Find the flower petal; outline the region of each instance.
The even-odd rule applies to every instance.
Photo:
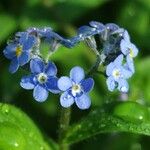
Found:
[[[69,77],[64,76],[62,77],[58,80],[58,88],[63,91],[65,91],[69,89],[72,85],[72,82]]]
[[[108,77],[106,81],[107,85],[109,91],[113,91],[115,89],[116,85],[115,80],[114,81],[113,77],[109,76],[111,77]]]
[[[35,74],[43,72],[44,68],[44,63],[41,59],[37,58],[33,59],[30,61],[30,68],[32,73],[37,73]]]
[[[61,96],[60,98],[60,102],[61,106],[62,106],[66,108],[70,107],[74,102],[74,98],[70,95],[69,94],[68,92],[64,92]]]
[[[55,76],[57,74],[57,70],[56,65],[52,62],[48,62],[48,63],[45,68],[45,73],[49,76]]]
[[[112,61],[106,68],[106,74],[107,76],[111,76],[113,71],[115,67],[114,63]]]
[[[129,52],[128,47],[128,42],[123,39],[122,39],[120,43],[120,47],[121,51],[124,55],[128,55]]]
[[[35,86],[35,84],[33,80],[34,76],[30,75],[29,76],[25,76],[21,79],[20,86],[25,89],[29,90],[34,88]]]
[[[9,67],[9,71],[12,73],[14,73],[18,70],[19,66],[18,59],[15,57],[11,62],[10,66]]]
[[[81,109],[84,110],[84,109],[88,109],[90,107],[91,103],[90,97],[88,95],[84,94],[83,94],[79,97],[75,98],[76,105]]]
[[[17,44],[11,44],[9,45],[5,48],[3,52],[6,58],[11,59],[12,59],[16,56],[15,52]]]
[[[113,23],[108,23],[104,26],[112,32],[117,31],[115,30],[119,29],[119,26]]]
[[[121,66],[122,64],[123,59],[123,55],[121,53],[114,61],[115,66]]]
[[[123,34],[123,38],[127,41],[130,41],[130,37],[129,34],[127,30],[125,30]]]
[[[132,73],[135,73],[134,63],[132,58],[129,56],[128,55],[126,59],[127,61],[126,66],[127,64],[129,71],[130,69]]]
[[[84,80],[85,75],[84,71],[81,67],[77,66],[75,67],[73,67],[70,72],[70,76],[71,80],[75,82],[75,83],[79,83],[83,78]]]
[[[24,40],[23,47],[23,51],[25,51],[31,49],[36,41],[35,37],[30,35],[29,34],[26,40]]]
[[[34,97],[36,101],[41,102],[45,101],[48,97],[48,91],[42,86],[38,84],[37,86],[36,84],[36,88],[35,86],[33,93],[33,97]]]
[[[91,78],[89,78],[81,81],[81,85],[85,93],[87,93],[91,91],[93,89],[94,85],[94,80]]]
[[[56,77],[49,77],[47,82],[46,83],[47,89],[51,92],[55,94],[60,93],[60,89],[59,91],[57,84],[58,82],[58,78]]]
[[[129,88],[128,82],[126,80],[122,79],[121,78],[118,82],[118,90],[122,92],[126,92],[124,93],[128,92]]]
[[[19,65],[22,66],[26,64],[28,61],[29,63],[30,58],[30,54],[27,52],[23,52],[20,56],[19,58],[18,56]]]

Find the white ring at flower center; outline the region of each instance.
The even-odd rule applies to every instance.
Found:
[[[115,77],[113,78],[118,78],[122,75],[121,74],[119,69],[114,69],[112,75]]]
[[[75,96],[81,92],[81,86],[78,84],[74,84],[72,87],[71,92],[73,96]]]
[[[38,82],[42,84],[46,82],[47,80],[47,75],[45,73],[41,73],[39,74],[38,74],[37,78]]]

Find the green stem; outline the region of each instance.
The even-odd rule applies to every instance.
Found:
[[[98,71],[98,68],[101,62],[100,56],[98,55],[96,55],[96,62],[95,63],[91,68],[87,74],[87,76],[91,76],[93,74]]]
[[[70,121],[71,109],[72,108],[61,108],[60,116],[60,120],[59,133],[59,150],[69,150],[69,146],[66,142],[65,144],[63,140],[68,129]]]

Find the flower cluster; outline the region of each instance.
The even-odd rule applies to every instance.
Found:
[[[88,26],[81,26],[77,31],[77,35],[69,39],[66,39],[56,33],[50,28],[46,27],[42,29],[36,28],[30,28],[24,32],[18,32],[13,40],[9,41],[7,46],[3,51],[6,58],[10,59],[11,61],[9,69],[10,73],[15,73],[19,67],[24,65],[28,66],[30,74],[22,78],[20,84],[22,88],[29,90],[33,89],[33,96],[36,101],[42,102],[46,100],[49,92],[56,94],[61,94],[60,99],[60,104],[64,107],[70,107],[74,103],[81,109],[87,109],[91,106],[91,101],[89,96],[89,92],[93,89],[94,84],[94,80],[91,78],[84,79],[85,77],[85,72],[81,67],[77,66],[72,68],[70,72],[70,77],[63,76],[59,78],[57,76],[57,68],[54,63],[48,60],[44,60],[41,55],[40,46],[43,39],[46,42],[50,45],[50,51],[55,52],[60,45],[64,46],[68,48],[72,48],[73,47],[80,42],[84,42],[93,50],[97,57],[95,72],[99,72],[98,67],[102,64],[105,71],[104,73],[106,77],[106,83],[110,91],[117,89],[122,92],[128,92],[129,86],[127,80],[133,75],[135,71],[134,66],[134,57],[136,57],[138,53],[138,49],[130,40],[130,36],[126,30],[113,23],[103,24],[95,21],[91,21]]]

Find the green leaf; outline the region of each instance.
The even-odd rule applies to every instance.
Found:
[[[110,104],[105,107],[105,111],[104,109],[97,109],[92,112],[80,122],[71,126],[66,135],[64,139],[64,142],[71,144],[85,139],[90,137],[101,133],[118,132],[125,132],[138,134],[149,135],[150,137],[150,114],[148,108],[137,103],[128,101],[130,102],[123,102],[116,105],[110,105]]]
[[[20,110],[13,106],[6,104],[4,104],[0,103],[0,137],[1,135],[0,142],[0,146],[1,150],[30,150],[56,150],[56,147],[58,147],[53,145],[57,145],[52,142],[52,139],[49,145],[45,142],[39,130],[28,116]]]
[[[14,18],[10,16],[5,14],[1,14],[0,17],[0,30],[1,28],[0,37],[0,42],[1,42],[15,30],[16,26],[16,22]]]

